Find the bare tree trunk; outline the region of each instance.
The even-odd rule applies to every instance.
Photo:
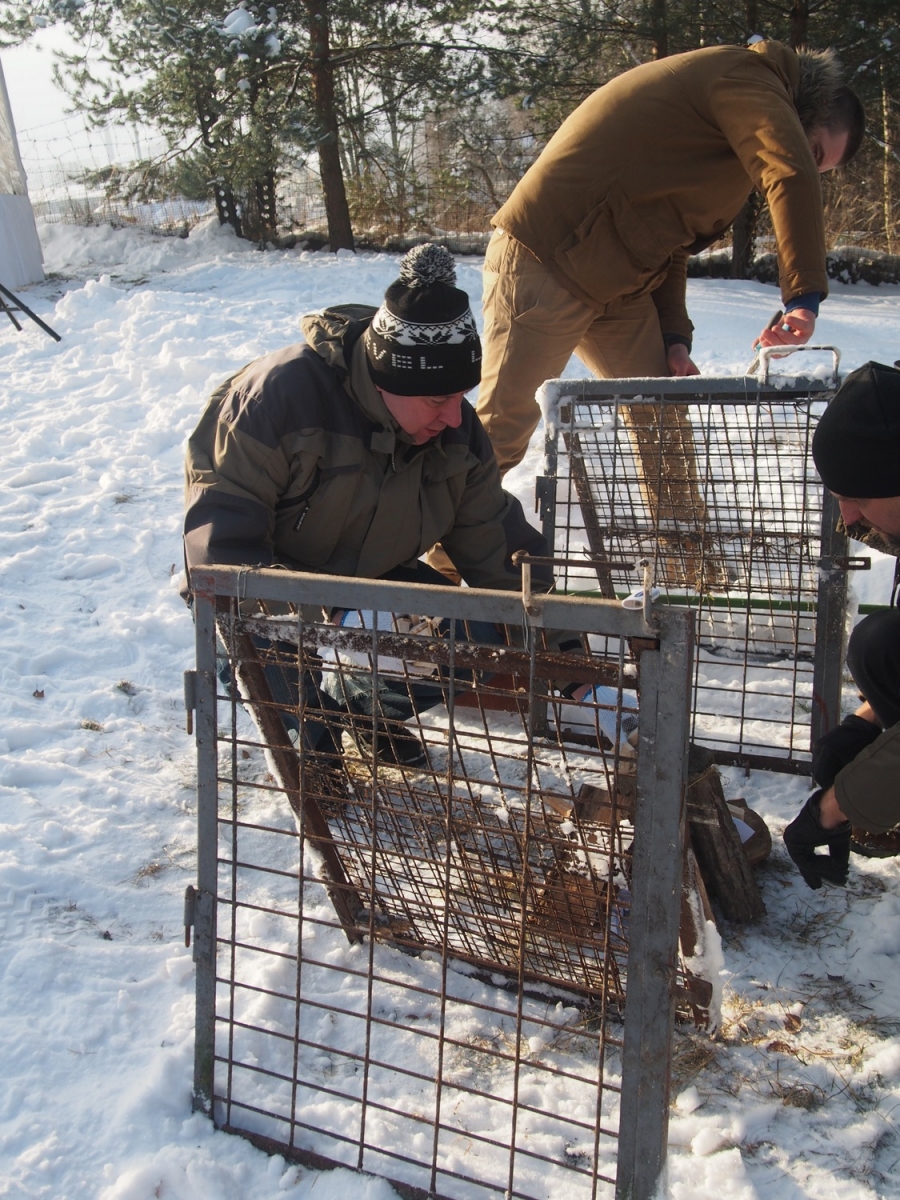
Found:
[[[885,78],[884,65],[882,61],[880,72],[881,76],[883,135],[884,148],[883,155],[883,180],[882,195],[885,239],[888,253],[894,253],[893,217],[892,162],[894,154],[891,115],[891,101]]]
[[[790,15],[790,44],[794,48],[807,44],[810,10],[810,0],[792,0]]]
[[[310,46],[310,73],[315,114],[319,128],[318,154],[331,250],[354,249],[353,233],[340,156],[339,133],[335,100],[334,76],[330,55],[328,9],[328,0],[304,0],[309,20]]]
[[[668,56],[668,41],[666,0],[651,0],[650,7],[650,21],[651,39],[653,44],[652,55],[653,59],[660,59]]]

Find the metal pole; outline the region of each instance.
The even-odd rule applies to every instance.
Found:
[[[544,474],[537,478],[535,495],[537,509],[541,523],[541,529],[552,554],[555,546],[558,466],[558,420],[546,422],[544,449]],[[542,389],[550,402],[558,408],[558,389],[555,381],[546,381]]]
[[[691,708],[690,684],[694,641],[694,615],[659,607],[660,633],[659,651],[645,651],[641,657],[641,710],[630,922],[616,1200],[653,1200],[665,1164],[679,928],[689,721]]]
[[[197,669],[195,689],[196,717],[195,725],[198,762],[198,882],[194,902],[194,924],[193,958],[196,965],[195,1042],[193,1108],[213,1118],[215,1043],[216,955],[216,915],[218,836],[217,736],[215,596],[195,592],[196,653]]]
[[[2,285],[0,285],[0,293],[14,302],[18,309],[31,319],[46,333],[59,343],[63,339],[50,327],[29,308],[24,304],[22,300]],[[3,307],[16,327],[21,331],[21,326],[12,315],[9,306],[4,303]]]

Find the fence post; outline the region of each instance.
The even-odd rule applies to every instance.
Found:
[[[198,849],[197,890],[194,897],[193,952],[196,973],[193,1108],[213,1117],[215,1043],[217,862],[218,856],[217,710],[215,596],[196,591],[194,605],[197,669],[195,691],[198,768]]]
[[[641,729],[638,756],[631,913],[630,918],[616,1200],[653,1200],[666,1157],[671,1058],[676,992],[676,968],[680,913],[689,725],[691,706],[690,684],[694,636],[694,614],[662,608],[655,610],[660,620],[661,636],[658,651],[645,651],[641,657]]]

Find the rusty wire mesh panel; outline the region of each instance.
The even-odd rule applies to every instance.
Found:
[[[832,390],[821,380],[793,380],[791,386],[777,387],[750,379],[699,379],[554,381],[547,386],[549,414],[545,477],[538,484],[546,534],[558,555],[608,560],[610,566],[567,566],[560,574],[560,586],[624,598],[641,586],[640,560],[652,561],[655,583],[666,603],[688,606],[697,612],[698,651],[695,662],[692,739],[714,750],[719,761],[808,771],[810,741],[839,720],[840,676],[846,584],[847,543],[834,532],[837,509],[817,479],[810,455],[811,434]]]
[[[297,1159],[364,1168],[427,1194],[461,1197],[649,1196],[664,1152],[670,1040],[674,1006],[703,1024],[713,989],[703,975],[708,928],[695,898],[680,895],[683,784],[690,634],[687,621],[656,630],[615,606],[556,600],[554,635],[535,625],[524,633],[521,598],[457,589],[406,587],[319,580],[317,590],[332,589],[325,606],[275,618],[229,603],[198,590],[198,665],[210,688],[197,707],[201,749],[201,892],[215,896],[218,958],[205,984],[198,967],[198,1093],[218,1124]],[[567,683],[592,683],[602,689],[593,705],[572,706],[559,691]],[[583,620],[588,608],[611,618],[609,631]],[[664,734],[658,728],[660,706],[668,706]],[[220,571],[233,595],[236,573]],[[211,679],[216,631],[218,683]]]

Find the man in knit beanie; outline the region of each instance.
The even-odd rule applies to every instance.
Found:
[[[864,703],[816,744],[811,773],[819,786],[783,834],[788,851],[810,887],[846,883],[851,848],[868,855],[883,856],[900,852],[900,766],[900,610],[892,606],[869,615],[856,626],[849,641],[847,662]],[[812,455],[824,485],[837,497],[845,530],[853,537],[886,552],[900,555],[900,370],[871,361],[848,376],[819,422],[813,440]]]
[[[466,293],[456,287],[454,258],[441,246],[425,245],[407,253],[380,307],[346,303],[301,318],[305,340],[249,364],[217,388],[188,444],[186,470],[185,560],[189,571],[211,563],[273,567],[317,573],[446,585],[447,579],[420,560],[428,549],[441,541],[459,575],[472,587],[519,590],[522,570],[511,561],[518,550],[547,558],[547,541],[527,522],[520,502],[503,491],[493,449],[465,393],[480,382],[481,346]],[[394,732],[377,753],[411,762],[423,750],[415,738]],[[382,714],[401,721],[411,716],[411,689],[387,696],[379,692]],[[298,682],[295,678],[270,678],[270,686],[283,702],[296,703]],[[334,696],[337,705],[355,712],[355,702],[372,704],[371,689],[361,687],[359,697]],[[548,569],[534,565],[535,588],[545,591],[553,583]]]
[[[510,560],[518,549],[547,555],[545,539],[526,522],[520,503],[502,490],[495,457],[482,426],[464,395],[480,380],[481,347],[467,294],[456,287],[454,258],[443,246],[425,245],[408,252],[380,307],[346,303],[301,318],[305,340],[247,365],[216,389],[188,445],[184,539],[188,568],[211,563],[285,566],[290,569],[375,578],[391,575],[445,583],[419,561],[422,554],[440,540],[460,574],[472,586],[519,589],[521,572]]]

